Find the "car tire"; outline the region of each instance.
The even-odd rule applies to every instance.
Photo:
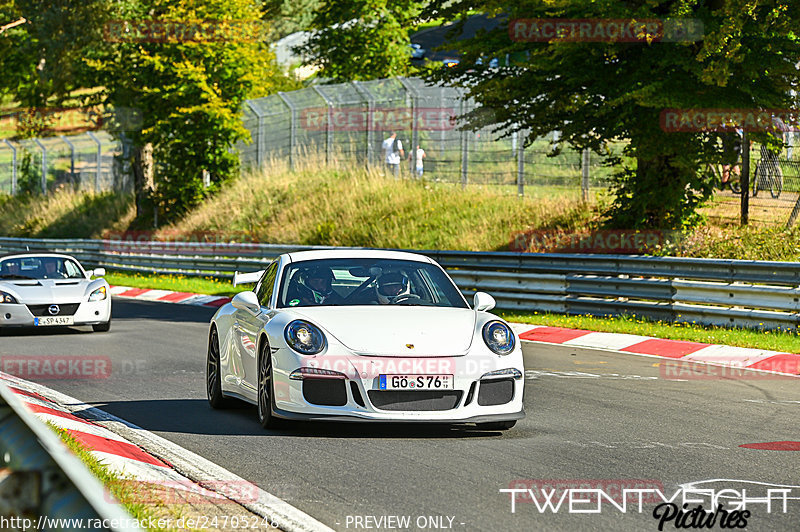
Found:
[[[96,324],[92,325],[92,328],[94,332],[107,332],[110,330],[111,324],[111,320],[108,321],[104,323]]]
[[[486,423],[481,423],[476,426],[481,430],[502,431],[509,430],[515,426],[516,422],[515,419],[511,421],[492,422]]]
[[[206,388],[208,401],[211,407],[215,409],[221,409],[230,407],[233,401],[231,399],[224,397],[221,388],[221,374],[220,353],[218,335],[216,327],[212,327],[209,336],[209,340],[207,353],[206,376]]]
[[[268,343],[265,338],[260,344],[258,363],[257,409],[258,419],[260,425],[266,429],[279,427],[281,420],[272,415],[272,401],[274,390],[272,379],[273,374],[272,369],[271,351]]]

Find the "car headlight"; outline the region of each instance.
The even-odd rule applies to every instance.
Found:
[[[95,290],[90,294],[89,299],[90,302],[99,301],[106,299],[107,295],[106,286],[102,286]]]
[[[18,302],[12,295],[2,291],[0,291],[0,302],[7,304],[18,304]]]
[[[485,324],[483,328],[483,339],[490,350],[499,355],[508,355],[513,351],[515,344],[515,338],[513,333],[507,325],[499,321],[490,321]]]
[[[306,355],[313,355],[322,351],[325,346],[325,339],[324,335],[320,329],[312,324],[302,320],[296,320],[291,322],[286,326],[284,334],[287,343],[291,348],[300,353]]]

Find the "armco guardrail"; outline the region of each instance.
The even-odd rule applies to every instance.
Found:
[[[136,520],[123,510],[122,506],[106,493],[102,485],[45,424],[29,412],[7,385],[0,381],[0,461],[2,465],[0,479],[0,526],[4,530],[75,530],[82,529],[124,531],[141,531]]]
[[[434,258],[447,269],[466,296],[479,290],[492,293],[500,308],[525,311],[546,311],[571,314],[616,315],[627,313],[672,322],[691,322],[727,326],[797,329],[800,324],[800,263],[639,256],[550,254],[495,252],[472,252],[430,250],[419,252]],[[152,242],[94,240],[60,240],[0,238],[0,251],[49,250],[68,253],[89,265],[134,272],[155,272],[190,275],[208,275],[230,279],[235,271],[252,271],[264,268],[277,255],[287,252],[314,249],[333,249],[319,246],[293,246],[247,243]]]

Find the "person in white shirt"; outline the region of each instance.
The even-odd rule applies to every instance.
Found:
[[[387,166],[393,173],[395,177],[399,176],[401,158],[405,157],[404,154],[402,143],[397,137],[397,133],[392,133],[388,138],[383,141],[382,148],[385,154],[385,162]]]
[[[415,172],[418,177],[422,177],[424,169],[424,165],[423,160],[426,156],[425,151],[418,144],[416,148],[415,161]],[[409,158],[411,158],[411,154],[409,154]]]

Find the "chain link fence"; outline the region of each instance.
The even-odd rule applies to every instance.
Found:
[[[252,144],[242,143],[238,146],[244,167],[257,168],[272,160],[286,161],[293,168],[306,159],[312,159],[376,167],[385,166],[384,141],[394,132],[404,148],[401,175],[419,176],[418,167],[426,179],[452,183],[505,186],[511,193],[530,194],[530,187],[566,187],[586,193],[591,188],[606,190],[610,170],[600,165],[600,160],[568,149],[558,152],[557,133],[536,141],[523,149],[521,134],[506,135],[490,126],[474,131],[462,131],[460,115],[478,108],[474,102],[466,98],[460,89],[428,84],[418,78],[394,78],[381,80],[312,86],[300,90],[248,101],[244,109],[244,123],[252,135]],[[483,110],[487,124],[493,123],[491,111]]]
[[[132,180],[130,170],[125,163],[128,147],[104,130],[71,136],[63,136],[12,141],[0,141],[0,193],[15,194],[27,191],[46,193],[58,189],[68,187],[75,190],[92,191],[132,191]]]

